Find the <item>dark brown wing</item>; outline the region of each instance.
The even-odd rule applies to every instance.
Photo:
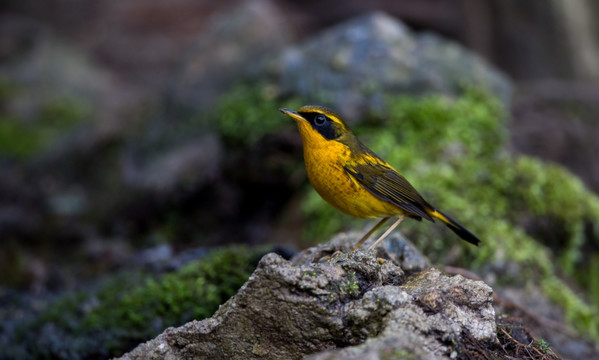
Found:
[[[426,209],[433,209],[406,179],[375,154],[368,150],[358,159],[349,163],[344,166],[345,171],[374,195],[381,199],[391,203],[411,214],[433,221],[432,217],[427,213]]]

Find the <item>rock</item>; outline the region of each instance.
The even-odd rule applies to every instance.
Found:
[[[279,83],[283,92],[296,94],[320,104],[325,103],[340,111],[345,118],[353,122],[364,118],[365,114],[384,114],[385,94],[405,92],[412,94],[435,93],[458,94],[467,85],[476,85],[487,89],[508,104],[511,96],[511,85],[508,79],[484,60],[461,46],[432,34],[415,34],[400,21],[381,13],[373,13],[341,24],[323,32],[300,46],[290,49],[284,53],[277,66],[280,74]]]
[[[429,259],[422,255],[418,249],[399,232],[396,231],[389,235],[385,241],[379,245],[377,255],[382,258],[391,260],[407,273],[412,273],[422,271],[431,266]],[[307,265],[333,255],[338,250],[348,252],[352,249],[353,245],[359,241],[364,234],[360,232],[355,231],[337,234],[329,242],[318,244],[303,251],[296,255],[292,260],[293,265]],[[368,243],[374,240],[370,239]]]
[[[393,262],[399,265],[405,272],[410,273],[421,271],[426,269],[431,266],[430,260],[425,256],[408,240],[403,236],[400,232],[396,231],[389,236],[379,247],[383,248]]]
[[[219,96],[231,86],[249,73],[260,71],[259,64],[265,59],[274,55],[289,41],[288,28],[282,20],[284,16],[272,2],[264,0],[253,0],[242,3],[232,10],[227,11],[212,19],[208,27],[189,48],[183,56],[175,75],[168,96],[170,106],[180,110],[206,111],[212,107]]]
[[[170,84],[164,96],[164,109],[146,124],[138,138],[132,139],[124,156],[125,177],[127,184],[135,188],[172,190],[182,183],[203,183],[206,174],[215,174],[220,169],[223,148],[212,124],[213,118],[208,117],[219,97],[248,73],[259,70],[252,68],[261,63],[260,59],[276,53],[287,41],[287,31],[275,6],[267,0],[253,0],[241,4],[213,18],[206,28],[181,56],[179,64],[171,76]]]
[[[211,132],[196,139],[164,152],[156,154],[153,159],[146,164],[140,164],[136,162],[133,156],[125,156],[123,160],[123,174],[125,182],[132,187],[148,190],[158,193],[174,189],[186,181],[191,183],[195,186],[201,185],[217,172],[221,162],[222,152],[222,146],[218,138]]]
[[[0,33],[6,41],[0,47],[0,60],[5,59],[0,64],[0,75],[3,80],[3,85],[8,85],[13,89],[8,96],[3,94],[3,113],[25,121],[34,122],[39,121],[47,107],[67,100],[82,107],[89,108],[90,118],[97,122],[115,116],[115,110],[131,99],[124,90],[125,84],[119,84],[106,69],[95,63],[85,50],[65,41],[47,28],[31,19],[8,15],[2,18],[3,24],[0,28]]]
[[[494,343],[496,339],[495,313],[492,304],[492,289],[481,281],[468,280],[460,276],[449,277],[432,268],[407,277],[403,270],[391,261],[380,260],[374,250],[361,250],[337,256],[326,262],[296,265],[272,253],[264,256],[246,284],[209,319],[194,321],[177,328],[169,328],[155,339],[141,345],[120,359],[174,359],[197,358],[222,359],[299,359],[312,354],[312,359],[360,359],[367,355],[377,359],[388,353],[403,354],[420,358],[447,358],[465,336],[483,343]]]

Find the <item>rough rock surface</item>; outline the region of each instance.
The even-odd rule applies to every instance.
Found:
[[[437,92],[449,94],[459,94],[465,84],[481,86],[494,93],[505,102],[509,102],[512,90],[508,79],[490,66],[481,58],[459,45],[440,38],[430,33],[414,34],[400,21],[382,13],[373,13],[343,23],[319,34],[302,45],[288,50],[278,65],[280,73],[280,85],[283,91],[300,95],[304,98],[324,102],[336,109],[344,109],[342,115],[351,122],[361,119],[365,113],[384,113],[385,105],[384,94],[403,92],[413,94]]]
[[[377,256],[389,260],[401,267],[402,270],[408,274],[425,270],[431,266],[430,260],[419,252],[417,248],[399,232],[394,232],[387,237],[377,248]],[[312,263],[321,261],[331,256],[337,251],[350,252],[353,246],[362,236],[364,232],[355,231],[336,234],[329,242],[318,244],[305,250],[293,257],[292,262],[295,265],[307,265]],[[370,239],[365,245],[371,244],[369,243],[375,239]]]
[[[299,265],[295,265],[272,253],[265,255],[246,284],[209,319],[194,321],[177,328],[169,328],[155,339],[141,345],[120,359],[180,359],[195,358],[218,359],[299,359],[311,355],[316,359],[343,358],[362,358],[368,353],[374,359],[389,354],[402,354],[425,358],[445,358],[451,355],[453,348],[465,336],[480,342],[494,342],[496,338],[495,312],[492,306],[492,289],[482,282],[469,280],[460,276],[448,277],[433,267],[409,276],[393,262],[377,258],[375,250],[361,250],[335,256],[329,261]]]

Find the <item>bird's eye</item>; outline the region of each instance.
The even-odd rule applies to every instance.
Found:
[[[325,123],[326,119],[326,117],[324,115],[320,114],[315,117],[314,121],[316,125],[323,125]]]

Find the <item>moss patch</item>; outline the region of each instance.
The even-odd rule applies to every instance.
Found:
[[[514,261],[520,265],[521,271],[517,280],[523,285],[528,282],[540,284],[549,297],[564,307],[568,318],[575,327],[595,338],[599,337],[597,284],[591,280],[599,277],[597,259],[585,256],[584,248],[599,243],[599,198],[584,187],[580,180],[560,166],[544,163],[536,159],[507,153],[507,134],[504,111],[496,99],[474,90],[469,90],[457,100],[435,95],[422,98],[393,97],[389,99],[390,110],[388,119],[383,127],[365,124],[353,129],[363,142],[403,173],[431,204],[446,212],[479,237],[483,242],[479,248],[462,242],[443,226],[409,221],[401,225],[403,230],[433,262],[444,263],[449,252],[454,255],[453,263],[462,266],[479,268],[491,262]],[[343,227],[372,226],[363,220],[356,220],[341,213],[321,200],[314,190],[309,189],[303,207],[308,223],[304,235],[311,239],[324,240]],[[576,279],[594,297],[588,302],[575,293],[558,274]],[[529,228],[540,219],[550,219],[548,231],[556,240],[536,234]]]
[[[44,149],[51,143],[80,123],[88,121],[91,116],[91,108],[81,101],[76,99],[66,98],[52,100],[39,108],[34,119],[19,119],[7,114],[4,108],[4,103],[10,99],[16,90],[5,85],[0,85],[0,103],[2,107],[0,114],[0,156],[21,160],[29,158]]]
[[[222,97],[217,105],[216,116],[216,127],[218,131],[229,144],[249,146],[265,135],[272,133],[287,127],[288,123],[280,114],[277,109],[281,107],[296,109],[303,105],[298,98],[292,98],[281,101],[277,96],[277,91],[272,87],[264,85],[252,85],[240,84]]]
[[[212,252],[200,260],[189,264],[176,271],[158,277],[139,273],[125,277],[121,276],[105,281],[97,290],[72,294],[62,297],[51,303],[33,318],[14,327],[14,339],[1,339],[4,354],[14,358],[56,358],[69,359],[102,358],[119,355],[141,342],[156,336],[167,327],[180,325],[191,320],[209,317],[217,308],[236,292],[254,270],[258,255],[264,252],[243,247],[232,247]],[[2,329],[5,334],[8,329]]]

